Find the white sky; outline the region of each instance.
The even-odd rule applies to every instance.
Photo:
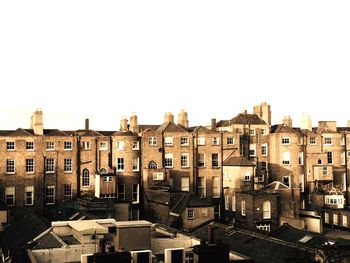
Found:
[[[161,124],[165,112],[172,111],[177,119],[177,113],[182,109],[187,109],[190,125],[209,124],[213,115],[218,119],[229,119],[245,109],[252,112],[252,107],[266,100],[271,106],[273,123],[279,123],[284,115],[291,115],[297,127],[303,112],[311,113],[314,126],[320,120],[336,120],[342,127],[350,117],[348,109],[350,80],[350,1],[286,1],[282,0],[274,1],[188,1],[44,1],[0,1],[0,129],[28,128],[31,112],[38,108],[44,109],[44,128],[75,129],[84,128],[84,117],[90,117],[90,128],[100,130],[118,130],[121,116],[136,112],[140,123]]]

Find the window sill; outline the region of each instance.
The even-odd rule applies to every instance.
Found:
[[[64,149],[64,151],[72,151],[74,149]]]
[[[65,171],[62,173],[67,174],[72,174],[74,172],[70,171]]]
[[[11,173],[7,172],[6,175],[15,175],[15,173]]]
[[[34,170],[33,172],[26,172],[27,175],[31,175],[35,174]]]

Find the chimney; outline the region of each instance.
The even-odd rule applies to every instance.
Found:
[[[42,110],[37,109],[33,114],[31,118],[31,129],[33,129],[35,135],[43,135],[43,114]]]
[[[271,109],[270,105],[265,102],[264,102],[259,105],[253,107],[253,113],[258,115],[258,116],[266,122],[266,124],[271,125]]]
[[[211,129],[212,131],[216,131],[216,120],[217,119],[213,118],[211,120]]]
[[[135,112],[132,112],[130,118],[130,129],[133,133],[137,133],[139,132],[138,123],[138,118]]]
[[[174,115],[170,112],[166,112],[164,117],[164,121],[165,123],[170,122],[174,122]]]
[[[288,115],[289,116],[284,116],[282,120],[282,123],[287,126],[292,127],[293,123],[292,125],[292,118]]]
[[[309,114],[305,113],[303,113],[301,120],[300,129],[305,130],[310,130],[311,132],[312,128],[312,124],[311,117]]]
[[[128,121],[126,116],[123,116],[120,121],[120,131],[127,131],[128,129],[127,125]]]
[[[89,128],[89,120],[87,117],[85,120],[85,130],[87,131],[91,130]]]
[[[318,123],[318,127],[321,128],[327,128],[335,132],[337,131],[336,122],[337,121],[319,121]]]
[[[186,111],[185,110],[181,110],[178,115],[178,125],[180,125],[186,128],[188,128],[188,115]]]

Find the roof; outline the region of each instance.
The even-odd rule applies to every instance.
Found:
[[[102,233],[108,233],[108,229],[104,227],[97,223],[96,222],[95,220],[76,220],[78,221],[73,221],[69,222],[69,226],[73,228],[75,230],[79,232],[86,233],[95,233],[93,232]]]
[[[284,124],[279,124],[277,125],[273,125],[271,128],[271,133],[292,133],[299,134],[301,133],[297,130]]]
[[[75,134],[77,134],[81,136],[89,136],[94,137],[98,136],[102,136],[104,135],[99,132],[92,130],[88,130],[82,129],[80,130],[75,131]]]
[[[201,198],[195,195],[190,193],[185,193],[187,194],[183,194],[183,195],[170,211],[172,213],[178,215],[182,214],[183,210],[184,212],[186,208],[191,207],[209,207],[213,206],[212,202],[209,199],[205,198]]]
[[[275,181],[269,184],[265,187],[265,190],[281,190],[290,189],[290,187],[286,185],[279,181]]]
[[[248,124],[263,125],[267,125],[265,121],[258,116],[257,114],[239,113],[237,116],[228,121],[229,123],[229,125],[236,124]],[[226,121],[223,126],[228,126]]]
[[[113,135],[124,136],[134,136],[135,134],[133,132],[129,131],[117,131],[113,133]]]
[[[185,132],[187,131],[180,126],[175,124],[176,123],[171,122],[167,122],[165,123],[164,123],[160,126],[158,127],[157,131],[170,132]]]
[[[293,258],[297,252],[296,246],[292,244],[290,245],[270,237],[260,234],[244,230],[229,228],[226,226],[220,224],[214,223],[214,239],[221,239],[221,241],[229,246],[230,250],[253,259],[256,263],[263,262],[287,262],[288,258]],[[206,225],[201,228],[191,233],[202,240],[208,241],[208,226]]]
[[[56,236],[50,231],[35,241],[36,245],[33,247],[36,249],[46,249],[62,247],[63,246],[61,242],[59,242]]]
[[[157,130],[160,125],[139,125],[139,130],[141,131],[149,129],[155,131]]]
[[[250,161],[246,158],[242,156],[240,157],[231,157],[226,160],[223,165],[226,166],[255,166],[255,164],[254,163]]]

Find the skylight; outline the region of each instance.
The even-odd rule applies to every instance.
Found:
[[[302,243],[307,243],[309,241],[314,237],[310,235],[307,235],[305,236],[298,241]]]

